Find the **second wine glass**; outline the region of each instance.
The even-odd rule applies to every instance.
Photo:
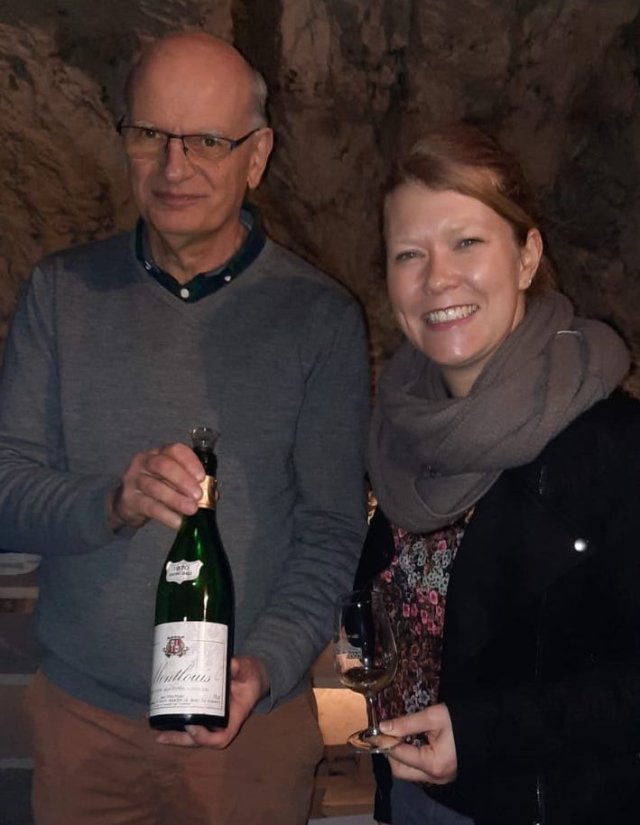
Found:
[[[361,590],[342,595],[337,602],[334,642],[335,664],[339,679],[345,686],[365,696],[368,716],[368,728],[350,735],[347,742],[357,749],[371,753],[387,752],[402,740],[382,732],[379,727],[375,703],[375,695],[390,684],[395,675],[397,664],[397,650],[388,615],[381,594],[376,591]]]

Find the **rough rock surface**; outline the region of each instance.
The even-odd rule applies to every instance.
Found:
[[[33,263],[49,251],[113,233],[134,220],[114,123],[121,110],[120,92],[127,64],[141,42],[172,29],[200,27],[233,40],[264,73],[272,91],[271,113],[278,146],[258,199],[272,235],[346,282],[362,299],[369,315],[376,358],[391,351],[398,339],[385,301],[379,223],[379,189],[394,145],[408,137],[419,123],[467,116],[489,127],[519,154],[543,204],[544,229],[560,272],[560,282],[582,313],[610,319],[626,336],[640,363],[640,177],[640,8],[634,0],[322,0],[33,0],[0,0],[0,171],[3,194],[0,210],[0,341],[4,338],[17,288]],[[640,392],[637,375],[630,384]]]

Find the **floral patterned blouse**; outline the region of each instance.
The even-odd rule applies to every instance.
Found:
[[[392,718],[415,712],[438,700],[438,694],[446,599],[451,569],[457,552],[473,512],[473,508],[451,525],[430,534],[412,534],[394,525],[392,529],[395,550],[390,567],[380,574],[378,587],[382,592],[390,617],[398,649],[398,667],[395,679],[378,697],[378,710],[381,719]]]

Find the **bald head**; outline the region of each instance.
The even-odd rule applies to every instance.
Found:
[[[179,73],[193,74],[202,78],[205,83],[208,77],[211,82],[223,82],[231,88],[245,107],[252,128],[267,126],[267,89],[264,79],[232,45],[219,38],[204,32],[176,32],[156,41],[146,47],[132,66],[127,79],[125,89],[125,99],[128,116],[133,110],[140,87],[150,74],[171,66]]]

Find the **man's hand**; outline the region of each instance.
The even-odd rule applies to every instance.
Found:
[[[252,657],[234,657],[231,661],[231,676],[229,722],[226,729],[210,731],[201,726],[188,726],[185,732],[164,732],[157,737],[157,743],[189,747],[204,746],[219,749],[227,747],[234,739],[256,704],[269,690],[269,680],[266,668],[262,660]]]
[[[424,733],[428,734],[428,743],[420,747],[409,744],[402,744],[395,747],[389,752],[389,762],[393,775],[401,779],[434,784],[444,784],[454,781],[457,775],[457,756],[450,715],[446,705],[441,703],[429,707],[417,713],[382,722],[380,726],[384,733],[391,734],[402,738]]]
[[[113,531],[125,526],[136,528],[142,527],[150,519],[155,519],[171,529],[177,530],[180,526],[182,517],[196,512],[201,493],[200,482],[206,477],[201,462],[191,448],[184,444],[174,443],[161,448],[136,454],[125,472],[117,489],[111,492],[108,504],[108,517],[110,526]]]

